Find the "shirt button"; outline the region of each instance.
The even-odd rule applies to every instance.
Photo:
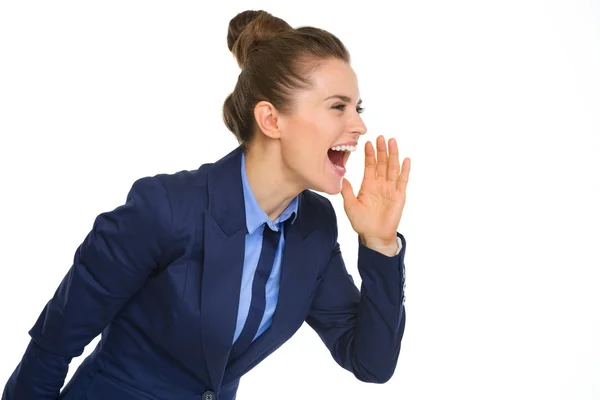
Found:
[[[205,391],[202,396],[202,400],[216,400],[216,396],[214,392],[212,391]]]

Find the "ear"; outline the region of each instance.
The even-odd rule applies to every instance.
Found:
[[[255,120],[260,130],[267,136],[275,139],[281,137],[278,124],[278,119],[279,113],[277,109],[269,102],[265,101],[261,101],[257,103],[254,109],[254,114]]]

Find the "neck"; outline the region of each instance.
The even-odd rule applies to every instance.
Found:
[[[286,167],[281,156],[277,143],[263,144],[252,145],[245,154],[245,167],[249,185],[260,207],[269,217],[272,221],[278,218],[291,202],[302,190],[299,185],[294,183],[293,174]]]

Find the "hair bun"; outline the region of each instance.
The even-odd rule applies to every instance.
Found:
[[[229,49],[233,54],[237,61],[238,65],[242,68],[251,52],[262,42],[269,40],[276,36],[282,32],[293,29],[288,23],[281,19],[274,16],[263,10],[248,10],[240,13],[230,20],[228,29],[227,40],[227,44]]]

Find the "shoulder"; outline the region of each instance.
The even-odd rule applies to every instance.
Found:
[[[183,170],[173,173],[163,173],[155,175],[151,178],[161,182],[165,187],[168,192],[174,196],[182,195],[191,190],[197,190],[200,188],[206,187],[207,183],[207,173],[212,164],[202,164],[198,169],[192,170]]]
[[[160,221],[162,225],[169,226],[171,232],[174,226],[189,224],[191,220],[189,216],[196,213],[197,206],[201,206],[207,202],[206,176],[211,164],[204,164],[195,170],[182,170],[172,173],[162,173],[140,177],[133,181],[127,197],[128,202],[134,202],[141,205],[143,200],[144,212],[152,218]]]
[[[172,206],[176,206],[187,199],[192,198],[201,198],[203,193],[206,192],[207,172],[212,164],[204,164],[195,170],[182,170],[172,173],[162,173],[140,177],[133,182],[132,188],[153,187],[161,189],[165,194]]]
[[[182,170],[172,173],[162,173],[139,177],[132,182],[127,198],[128,209],[133,210],[126,215],[136,217],[135,221],[129,224],[142,231],[153,232],[154,237],[158,239],[164,252],[163,256],[164,260],[170,260],[183,252],[190,241],[190,237],[196,235],[202,217],[201,212],[207,201],[207,180],[206,176],[211,164],[204,164],[195,170]]]

